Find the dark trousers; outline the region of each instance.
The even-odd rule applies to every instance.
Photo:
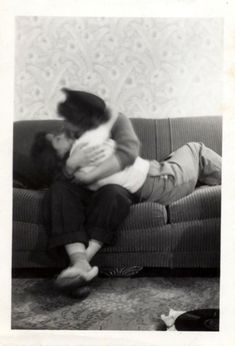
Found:
[[[123,221],[129,213],[130,207],[133,202],[134,196],[125,189],[117,185],[107,185],[94,192],[87,189],[79,185],[66,181],[57,181],[49,189],[45,197],[44,209],[49,233],[49,248],[60,247],[69,243],[79,242],[84,243],[86,247],[89,240],[94,239],[106,244],[113,244],[115,241],[115,236],[117,228]]]

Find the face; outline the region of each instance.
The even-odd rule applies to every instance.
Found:
[[[65,121],[64,124],[64,130],[67,135],[68,138],[73,138],[73,139],[77,138],[79,133],[80,133],[80,129],[79,126],[77,126],[67,121]]]
[[[70,150],[73,143],[73,140],[67,137],[65,133],[63,131],[62,133],[56,134],[48,133],[46,136],[46,137],[51,143],[53,147],[56,151],[59,157],[62,158],[63,158],[66,153]]]
[[[77,131],[79,127],[75,125],[68,121],[65,121],[64,124],[64,129],[66,129],[66,130],[75,132]]]

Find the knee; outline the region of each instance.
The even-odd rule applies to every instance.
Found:
[[[99,190],[97,192],[95,203],[101,205],[103,205],[107,212],[107,215],[118,215],[119,220],[122,220],[129,214],[132,201],[131,197],[128,191],[120,186],[116,185],[112,185],[108,186],[109,185],[105,186]]]
[[[196,142],[190,141],[192,142],[189,142],[186,144],[192,147],[200,147],[204,144],[201,142]]]
[[[118,185],[112,184],[108,185],[106,185],[100,188],[97,192],[97,194],[102,195],[100,194],[109,196],[116,195],[124,195],[126,190],[125,189]]]
[[[199,153],[200,153],[202,149],[204,146],[205,145],[201,142],[188,142],[187,144],[191,149],[192,150],[194,151],[192,152]]]
[[[110,202],[111,203],[117,201],[126,205],[131,205],[131,200],[130,195],[128,191],[122,187],[118,185],[108,185],[104,186],[97,191],[97,196],[98,198],[102,198]]]

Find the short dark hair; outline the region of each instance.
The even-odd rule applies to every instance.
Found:
[[[109,111],[106,106],[104,101],[99,97],[93,94],[82,91],[73,90],[65,88],[61,89],[66,95],[66,100],[58,104],[57,111],[59,115],[63,117],[68,121],[75,125],[79,128],[80,135],[88,130],[93,129],[106,122],[110,119],[110,115]]]
[[[51,143],[46,137],[47,133],[45,132],[38,132],[35,136],[34,141],[31,147],[30,154],[36,167],[43,176],[46,181],[50,184],[62,173],[62,169],[65,162],[65,158],[61,159],[58,155],[56,151],[53,147]]]

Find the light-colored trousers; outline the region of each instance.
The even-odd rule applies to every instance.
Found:
[[[163,162],[151,161],[149,173],[143,186],[138,192],[141,201],[152,201],[167,205],[193,192],[198,182],[207,185],[221,185],[221,156],[206,146],[202,143],[190,142],[175,151]]]

